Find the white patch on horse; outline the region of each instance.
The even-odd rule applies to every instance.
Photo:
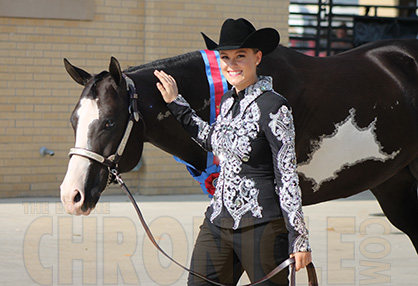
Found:
[[[69,161],[67,172],[61,186],[61,197],[63,202],[73,202],[74,196],[77,192],[73,191],[75,190],[79,191],[80,195],[84,198],[84,185],[86,178],[87,171],[91,163],[89,159],[79,156],[72,156]],[[88,137],[90,124],[95,120],[99,118],[99,112],[97,104],[95,100],[85,98],[80,100],[80,105],[77,112],[78,122],[76,132],[76,140],[75,147],[90,149]],[[66,203],[68,204],[72,207],[71,203]]]
[[[99,111],[97,101],[92,99],[84,98],[80,100],[80,106],[77,112],[78,122],[76,132],[76,138],[75,147],[91,150],[91,146],[89,143],[89,139],[88,137],[90,126],[95,120],[99,119]],[[87,170],[91,163],[89,159],[79,156],[72,156],[70,160],[67,173],[72,173],[73,175],[70,181],[74,184],[84,183],[85,178]]]
[[[90,149],[88,138],[90,124],[95,120],[99,119],[99,111],[98,106],[96,100],[84,98],[80,100],[80,106],[77,112],[78,119],[78,123],[76,133],[76,138],[75,147]]]
[[[350,114],[345,120],[335,125],[335,131],[330,135],[323,135],[318,142],[313,142],[316,147],[310,155],[310,160],[300,163],[297,170],[314,183],[313,192],[318,191],[323,183],[337,178],[340,171],[366,161],[379,161],[383,162],[396,157],[400,150],[396,151],[391,154],[387,154],[382,151],[382,145],[377,139],[376,133],[375,133],[377,118],[365,128],[359,128],[354,119],[355,115],[355,110],[351,108]]]

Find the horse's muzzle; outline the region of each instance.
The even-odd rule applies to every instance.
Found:
[[[65,211],[69,214],[76,215],[89,215],[94,207],[93,208],[87,207],[84,205],[85,201],[84,202],[85,197],[83,193],[76,189],[72,191],[72,192],[68,194],[64,194],[61,188],[61,200],[64,206]]]

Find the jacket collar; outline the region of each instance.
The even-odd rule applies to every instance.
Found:
[[[245,94],[246,96],[255,94],[258,96],[267,91],[271,91],[273,89],[272,86],[272,77],[268,76],[258,76],[258,79],[256,83],[250,86],[245,89]]]
[[[254,84],[246,88],[245,91],[244,97],[240,102],[240,108],[241,112],[239,113],[243,114],[250,104],[256,100],[259,96],[265,92],[273,90],[272,85],[272,77],[268,76],[258,76],[258,81]]]

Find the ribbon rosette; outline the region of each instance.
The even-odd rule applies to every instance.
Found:
[[[219,172],[215,173],[213,173],[208,176],[205,181],[205,185],[207,193],[213,196],[215,192],[218,179],[219,175]]]

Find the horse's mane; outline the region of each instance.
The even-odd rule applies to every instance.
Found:
[[[157,69],[161,69],[167,66],[172,66],[190,59],[191,58],[197,55],[197,51],[193,51],[195,52],[191,52],[164,59],[160,59],[144,64],[137,66],[133,66],[128,68],[123,72],[132,73],[133,73],[139,70],[149,68]]]

